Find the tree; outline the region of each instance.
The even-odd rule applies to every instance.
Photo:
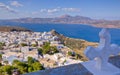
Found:
[[[2,74],[4,73],[2,67],[0,67],[0,75],[4,75]]]
[[[3,48],[4,45],[5,47],[5,43],[0,42],[0,50],[4,49]]]
[[[38,45],[36,44],[32,44],[32,47],[36,47]]]
[[[28,68],[28,72],[33,72],[34,71],[32,66],[29,66]]]
[[[36,62],[32,64],[33,69],[34,71],[43,70],[45,68],[38,62]]]
[[[0,54],[0,63],[2,60],[2,54]]]
[[[41,55],[43,58],[43,49],[42,48],[38,48],[37,51],[38,51],[38,55]]]
[[[58,51],[56,47],[57,46],[51,46],[49,50],[49,54],[59,53],[58,52]]]
[[[9,65],[4,65],[6,66],[2,66],[2,71],[3,69],[4,74],[11,75],[12,74],[12,70],[15,69],[13,67]]]
[[[5,43],[1,42],[0,43],[1,46],[5,46]]]
[[[25,43],[21,43],[22,48],[23,47],[28,45]]]
[[[43,49],[42,48],[38,48],[37,50],[39,55],[41,55],[43,53]]]
[[[72,56],[72,52],[70,50],[68,53],[69,56]]]
[[[75,56],[76,59],[80,59],[83,58],[81,55],[77,54]]]
[[[0,68],[2,66],[1,62],[0,64]]]
[[[28,64],[27,64],[23,62],[19,62],[15,65],[13,66],[19,70],[21,74],[23,74],[28,72]]]
[[[42,47],[43,51],[43,54],[53,54],[58,52],[57,48],[55,47],[57,46],[50,46],[50,43],[46,42],[44,46]]]
[[[4,49],[3,48],[0,44],[0,50]]]
[[[73,56],[73,57],[77,54],[74,52],[69,51],[68,54],[69,56]]]
[[[34,60],[32,57],[28,57],[28,64],[30,64],[30,65],[35,62],[35,58]]]
[[[21,61],[18,60],[13,60],[12,65],[16,65]]]
[[[6,61],[3,62],[6,64],[10,63],[6,60]]]

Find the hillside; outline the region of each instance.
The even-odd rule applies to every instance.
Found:
[[[53,35],[57,35],[59,37],[63,44],[72,49],[77,53],[81,55],[81,60],[86,61],[87,60],[84,54],[85,53],[83,53],[87,46],[94,46],[95,47],[99,44],[94,42],[89,42],[82,39],[76,39],[67,37],[61,34],[60,34],[54,30],[51,31]]]

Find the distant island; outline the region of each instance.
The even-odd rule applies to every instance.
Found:
[[[101,20],[93,19],[88,17],[80,16],[75,16],[65,15],[61,15],[63,16],[52,18],[23,18],[15,19],[1,20],[0,21],[1,24],[6,22],[9,23],[30,23],[45,24],[84,24],[91,25],[97,27],[112,28],[120,28],[120,20]]]

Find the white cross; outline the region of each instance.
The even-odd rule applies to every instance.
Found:
[[[95,66],[96,66],[97,69],[101,69],[105,66],[107,65],[109,57],[111,56],[109,55],[117,55],[120,51],[120,47],[117,46],[119,45],[114,44],[110,44],[111,40],[111,36],[108,30],[109,29],[104,28],[104,30],[103,28],[99,34],[100,40],[99,46],[96,48],[89,46],[87,48],[84,53],[85,53],[85,54],[88,58],[90,60],[96,60],[96,62],[97,62]]]

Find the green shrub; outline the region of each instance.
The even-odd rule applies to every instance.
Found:
[[[72,56],[73,55],[71,51],[69,51],[68,54],[70,56]]]
[[[48,43],[44,43],[46,44],[41,48],[43,49],[42,53],[45,54],[53,54],[58,52],[57,48],[55,47],[57,46],[50,46],[50,43],[46,42]]]
[[[28,45],[25,43],[21,43],[22,48],[23,47]]]

